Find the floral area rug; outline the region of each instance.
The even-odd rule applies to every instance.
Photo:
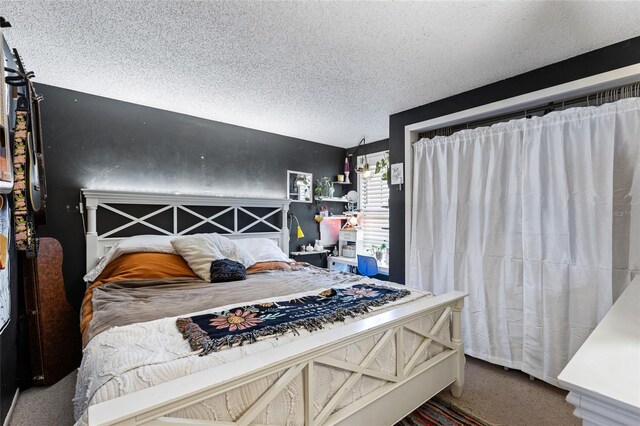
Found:
[[[176,324],[184,338],[188,340],[193,351],[202,350],[201,356],[217,351],[225,347],[255,342],[258,337],[282,334],[289,332],[297,333],[297,329],[302,328],[311,331],[322,329],[324,324],[339,321],[344,321],[346,317],[351,317],[368,312],[373,307],[381,306],[411,294],[408,290],[364,284],[358,284],[347,288],[328,289],[317,294],[289,300],[270,302],[238,307],[225,311],[177,319]]]

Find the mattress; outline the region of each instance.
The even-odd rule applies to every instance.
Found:
[[[206,356],[193,352],[176,327],[176,319],[181,316],[228,310],[241,304],[250,304],[289,299],[315,294],[321,289],[349,287],[361,283],[390,286],[403,289],[407,287],[340,272],[331,272],[311,267],[299,267],[289,271],[269,271],[250,276],[248,280],[223,284],[208,284],[210,308],[196,311],[174,312],[165,317],[108,328],[92,337],[84,349],[83,360],[79,370],[74,405],[74,414],[78,425],[87,424],[87,410],[89,406],[226,363],[242,357],[259,356],[263,351],[320,333],[325,333],[366,316],[376,315],[400,305],[432,295],[413,289],[409,296],[372,310],[363,316],[348,319],[343,323],[326,324],[325,329],[310,333],[304,330],[275,337],[264,337],[252,344],[223,349]],[[224,421],[235,421],[284,373],[279,372],[239,387],[171,414],[172,417]],[[280,425],[304,425],[303,383],[300,375],[278,395],[256,419],[257,423]],[[318,412],[349,377],[350,372],[315,363],[314,409]],[[380,338],[382,334],[366,338],[326,356],[349,363],[360,363]],[[386,383],[382,380],[365,376],[343,396],[335,410],[339,410]],[[395,339],[378,354],[371,368],[394,375],[396,366],[395,355]],[[406,357],[412,356],[423,339],[411,333],[406,333],[404,340]],[[441,313],[437,312],[430,316],[419,319],[421,329],[430,329]],[[433,344],[420,362],[443,351],[439,344]],[[446,341],[449,337],[449,327],[443,327],[437,335]],[[159,300],[171,296],[163,295]]]

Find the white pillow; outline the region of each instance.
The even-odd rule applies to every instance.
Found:
[[[141,252],[152,252],[177,254],[171,243],[171,239],[175,236],[161,235],[139,235],[126,238],[119,241],[111,247],[109,251],[100,260],[97,266],[84,276],[85,282],[90,282],[94,281],[110,262],[116,258],[128,253]]]
[[[237,239],[233,240],[235,244],[244,249],[252,255],[256,262],[280,261],[287,262],[295,262],[294,260],[289,258],[280,248],[274,240],[266,238],[247,238],[245,239]]]
[[[255,259],[245,250],[227,238],[215,233],[211,234],[197,234],[172,238],[171,242],[176,252],[182,256],[187,262],[192,270],[202,279],[208,282],[211,282],[210,270],[211,262],[215,260],[226,259],[230,259],[241,263],[247,268],[256,263]]]

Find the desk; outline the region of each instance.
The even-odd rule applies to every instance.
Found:
[[[328,256],[328,264],[329,270],[335,270],[337,269],[336,265],[342,264],[343,265],[348,265],[350,272],[355,273],[357,272],[357,258],[351,258],[336,256]],[[380,275],[389,275],[389,269],[387,263],[378,262],[378,271]]]
[[[573,414],[583,419],[583,425],[595,426],[636,425],[640,424],[640,311],[638,307],[640,300],[640,277],[635,277],[610,310],[576,353],[558,377],[560,383],[570,390],[566,400],[577,407]]]

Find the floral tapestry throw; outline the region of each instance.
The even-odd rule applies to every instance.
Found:
[[[323,324],[344,321],[346,317],[352,317],[369,312],[370,308],[381,306],[411,294],[408,290],[364,284],[359,284],[346,288],[328,289],[317,294],[284,301],[275,301],[233,308],[230,310],[176,319],[177,327],[194,351],[202,350],[200,357],[227,347],[255,342],[258,337],[275,335],[290,332],[297,333],[297,328],[304,328],[311,332],[323,328]]]

